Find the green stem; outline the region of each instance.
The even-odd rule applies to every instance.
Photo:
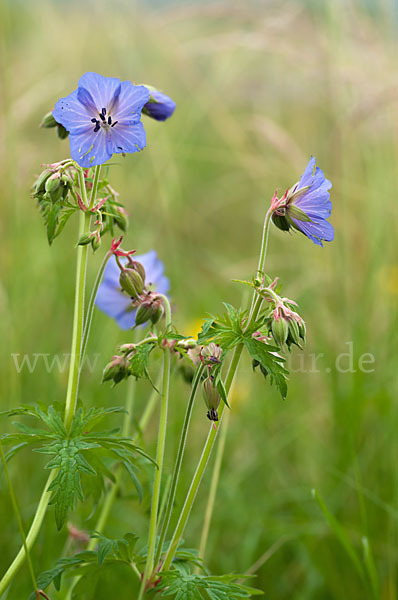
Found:
[[[223,404],[219,412],[219,425],[215,427],[211,427],[208,435],[198,464],[195,472],[185,501],[163,564],[162,570],[168,570],[171,564],[188,520],[202,477],[206,467],[216,439],[218,431],[222,421],[222,416],[225,409],[225,404]],[[225,382],[226,393],[228,397],[239,363],[244,345],[245,344],[241,343],[235,347]],[[272,213],[270,208],[265,216],[258,268],[258,274],[263,271],[267,248],[270,222]],[[252,306],[246,329],[247,331],[253,325],[260,311],[262,302],[262,298],[254,291],[253,295]]]
[[[37,596],[38,590],[37,583],[31,559],[29,550],[27,546],[25,533],[19,508],[18,504],[8,469],[6,458],[5,456],[1,439],[0,440],[0,454],[3,467],[9,490],[9,492],[13,508],[17,521],[20,532],[25,553],[34,589]]]
[[[168,570],[170,566],[185,528],[194,501],[204,472],[215,441],[219,428],[212,425],[211,427],[198,464],[195,472],[185,501],[175,530],[165,557],[162,570]],[[243,344],[239,344],[235,348],[225,383],[226,394],[228,395],[232,385],[233,380],[240,358],[243,348]],[[221,424],[222,416],[225,409],[224,403],[219,410],[219,424]]]
[[[151,509],[148,543],[148,553],[143,577],[138,600],[142,599],[149,578],[153,571],[158,519],[158,513],[161,482],[163,467],[165,443],[167,419],[170,376],[170,349],[166,346],[163,350],[163,379],[161,395],[161,406],[159,422],[159,429],[157,445],[156,458],[157,467],[155,473]],[[171,310],[169,302],[166,296],[161,295],[164,304],[165,312],[165,323],[166,331],[171,323]]]
[[[207,542],[216,496],[225,446],[230,416],[230,412],[226,411],[223,420],[223,426],[221,429],[220,438],[217,449],[210,487],[201,536],[199,547],[199,557],[204,560]],[[195,572],[200,573],[200,568],[196,567]]]
[[[98,187],[100,173],[101,169],[101,165],[98,165],[94,167],[94,175],[92,189],[90,197],[89,209],[92,209],[95,203]]]
[[[88,246],[77,246],[76,282],[72,340],[71,355],[67,392],[65,404],[65,414],[64,421],[67,428],[69,428],[74,414],[79,378],[79,362],[81,354],[83,324],[85,280],[88,251]],[[35,542],[41,527],[52,493],[47,490],[56,476],[57,472],[54,468],[50,473],[38,505],[29,531],[26,537],[26,547],[29,551]],[[0,582],[0,596],[7,588],[26,558],[26,550],[23,545]],[[80,212],[79,229],[79,238],[88,229],[90,221],[90,212]],[[81,191],[83,202],[88,206],[83,170],[78,170]]]
[[[81,363],[83,363],[87,347],[87,344],[90,332],[94,310],[95,305],[95,301],[105,268],[108,261],[111,256],[109,251],[104,257],[97,274],[93,287],[89,302],[87,308],[84,326],[82,345],[81,354]]]
[[[204,368],[201,364],[197,369],[192,384],[191,391],[187,406],[180,440],[170,488],[167,503],[165,515],[160,534],[154,565],[157,566],[160,560],[163,546],[170,521],[171,514],[175,498],[185,447],[196,393],[200,382]]]
[[[71,358],[66,399],[64,423],[67,429],[69,429],[74,415],[79,381],[80,363],[82,348],[83,331],[85,286],[86,272],[88,253],[88,245],[83,246],[78,246],[77,251],[76,284],[74,312],[73,331],[71,351]],[[80,230],[82,233],[89,228],[90,220],[90,213],[86,212],[80,212]]]

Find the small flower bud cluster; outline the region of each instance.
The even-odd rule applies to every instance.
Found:
[[[208,419],[212,421],[218,421],[218,414],[217,410],[221,401],[221,397],[216,385],[215,370],[220,367],[223,350],[220,346],[212,342],[208,345],[201,348],[199,356],[201,363],[207,367],[207,377],[204,379],[202,389],[206,406],[208,410],[207,415]]]
[[[290,351],[292,343],[301,348],[305,345],[306,335],[305,323],[301,316],[294,310],[297,306],[296,302],[287,298],[279,296],[275,290],[278,289],[278,278],[274,279],[268,286],[264,285],[265,277],[257,284],[257,290],[267,301],[270,305],[271,313],[266,322],[267,334],[271,336],[278,347],[282,348],[285,343]]]
[[[124,355],[114,355],[109,363],[104,367],[103,373],[102,382],[109,381],[113,380],[115,385],[129,376],[129,363],[127,357]]]
[[[275,307],[268,322],[269,331],[272,335],[276,344],[281,348],[285,343],[289,349],[293,343],[301,348],[305,345],[306,333],[305,323],[301,316],[292,309],[297,306],[295,302],[286,298],[280,298],[275,303]]]
[[[72,168],[64,166],[63,162],[46,165],[46,167],[35,181],[32,189],[33,195],[38,201],[40,206],[49,201],[53,205],[66,202],[69,193],[74,183],[74,179],[75,175]]]

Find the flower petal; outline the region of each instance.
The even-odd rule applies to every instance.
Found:
[[[113,114],[112,113],[113,120],[123,121],[124,120],[131,120],[134,124],[140,120],[141,112],[143,107],[149,99],[149,90],[144,86],[135,86],[129,81],[125,81],[121,83],[121,87],[118,105]]]
[[[89,91],[93,99],[97,112],[101,111],[103,107],[110,110],[118,98],[121,90],[121,84],[119,78],[105,77],[93,72],[86,72],[79,80],[78,87]]]
[[[86,106],[81,103],[78,98],[78,90],[76,90],[68,96],[59,100],[58,100],[52,113],[56,121],[62,125],[70,132],[79,133],[83,130],[90,129],[91,127],[91,123],[92,113],[88,110]]]
[[[127,295],[123,294],[121,290],[108,284],[104,282],[99,286],[95,302],[99,309],[115,319],[131,306],[131,300]]]
[[[91,127],[79,133],[70,132],[70,143],[71,157],[81,166],[85,168],[103,164],[112,157],[112,146],[109,133],[101,129],[95,133]]]
[[[112,153],[133,153],[143,149],[146,145],[146,132],[141,122],[131,125],[126,125],[119,123],[111,130],[111,134],[109,140],[109,151]]]
[[[318,222],[305,222],[292,218],[292,220],[301,231],[310,239],[316,244],[323,246],[321,240],[330,241],[334,240],[334,229],[332,225],[327,221],[322,219]]]

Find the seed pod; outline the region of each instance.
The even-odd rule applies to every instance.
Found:
[[[81,235],[77,243],[77,245],[79,245],[83,246],[91,243],[94,235],[96,235],[92,232],[86,232]]]

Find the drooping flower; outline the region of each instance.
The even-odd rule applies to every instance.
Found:
[[[121,290],[120,281],[120,269],[117,263],[114,255],[109,260],[105,268],[103,280],[99,287],[95,302],[98,308],[109,316],[116,320],[120,328],[125,330],[130,329],[135,325],[135,319],[137,310],[129,296]],[[153,290],[161,294],[166,294],[170,286],[168,278],[164,274],[164,266],[158,257],[156,251],[152,250],[147,253],[139,256],[135,254],[134,259],[144,267],[146,275],[145,279],[146,283],[146,288]],[[127,264],[128,258],[123,257],[119,259],[122,265]]]
[[[77,89],[65,98],[61,98],[56,104],[52,114],[57,123],[61,124],[69,133],[71,157],[82,167],[89,167],[105,163],[114,154],[135,152],[144,148],[146,144],[146,136],[144,128],[140,121],[142,109],[149,99],[149,92],[145,86],[137,86],[128,81],[121,82],[118,78],[105,77],[89,71],[80,78]]]
[[[148,102],[144,106],[142,112],[148,116],[158,121],[164,121],[171,117],[176,107],[176,103],[172,99],[162,92],[156,89],[151,86],[146,86],[150,93],[150,97]]]
[[[322,246],[322,240],[331,242],[334,238],[334,228],[327,220],[331,213],[332,207],[329,191],[332,186],[331,182],[325,178],[323,171],[316,164],[315,158],[312,156],[299,182],[292,186],[279,200],[276,193],[271,201],[272,220],[277,227],[288,232],[292,228],[300,231],[315,243]]]

